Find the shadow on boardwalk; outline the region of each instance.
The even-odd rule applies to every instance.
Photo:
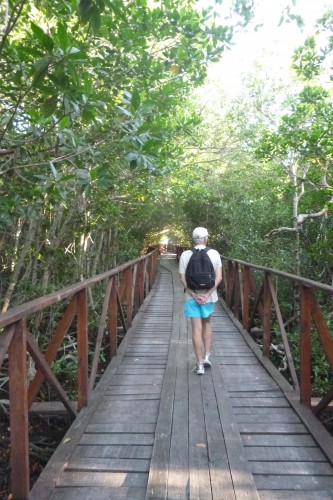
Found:
[[[333,499],[333,470],[330,463],[302,420],[281,389],[282,384],[278,372],[273,379],[239,328],[222,304],[218,304],[213,318],[214,332],[213,367],[200,377],[193,372],[194,363],[190,327],[183,314],[183,291],[179,282],[177,268],[171,256],[162,256],[158,280],[121,345],[118,354],[112,361],[93,394],[89,406],[80,413],[31,492],[32,499],[146,499],[275,499]],[[333,440],[327,432],[327,440]]]

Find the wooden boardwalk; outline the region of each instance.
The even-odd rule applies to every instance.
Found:
[[[178,280],[178,269],[169,256],[163,256],[156,285],[137,316],[118,351],[92,395],[89,406],[80,413],[33,488],[30,498],[43,500],[126,499],[132,500],[145,499],[215,499],[333,499],[333,468],[327,456],[333,457],[333,440],[307,409],[298,405],[287,383],[266,360],[261,360],[260,352],[222,304],[218,304],[213,318],[214,332],[213,366],[201,377],[192,372],[194,365],[190,327],[183,314],[183,291]]]

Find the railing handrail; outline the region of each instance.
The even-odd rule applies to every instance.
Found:
[[[299,283],[325,292],[333,296],[333,286],[321,283],[307,278],[282,271],[276,269],[254,264],[249,263],[244,261],[227,257],[221,254],[221,258],[224,260],[237,263],[250,268],[266,272],[280,276]]]
[[[54,304],[55,303],[67,298],[81,290],[115,275],[145,259],[154,252],[150,252],[149,254],[143,256],[127,262],[113,269],[92,277],[83,280],[79,282],[68,286],[44,296],[37,298],[23,304],[14,307],[3,313],[0,313],[0,329],[20,319]]]

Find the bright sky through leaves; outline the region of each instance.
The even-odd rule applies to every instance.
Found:
[[[307,35],[313,33],[316,20],[327,10],[332,7],[332,3],[325,0],[297,0],[293,8],[291,0],[255,0],[255,18],[245,31],[235,34],[233,41],[234,45],[231,50],[226,52],[221,62],[213,65],[211,72],[214,78],[220,76],[223,88],[232,97],[240,91],[244,74],[250,72],[255,61],[268,66],[277,76],[283,77],[288,73],[294,49],[303,43]],[[291,5],[291,12],[301,16],[305,23],[302,30],[297,26],[296,21],[279,23],[282,15],[288,5]],[[220,7],[216,6],[215,9],[225,9],[225,1]]]

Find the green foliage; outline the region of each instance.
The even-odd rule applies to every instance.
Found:
[[[218,59],[231,38],[233,27],[216,23],[213,9],[197,10],[188,0],[154,3],[143,0],[128,5],[120,0],[102,0],[60,1],[38,0],[31,2],[8,3],[8,13],[3,6],[5,29],[0,40],[0,97],[1,107],[0,132],[0,241],[3,251],[1,263],[3,274],[1,290],[4,306],[15,302],[11,295],[14,286],[21,283],[17,298],[22,299],[25,291],[39,283],[45,292],[49,284],[57,286],[103,270],[141,253],[147,235],[163,227],[165,220],[158,220],[157,199],[166,197],[163,180],[178,164],[182,153],[181,138],[188,135],[199,120],[186,109],[190,90],[204,81],[209,61]]]

